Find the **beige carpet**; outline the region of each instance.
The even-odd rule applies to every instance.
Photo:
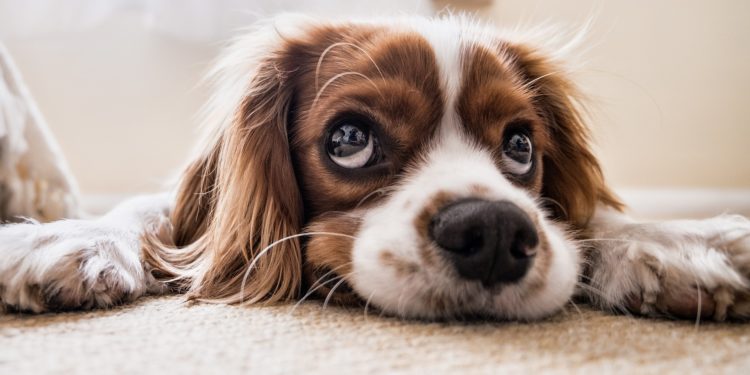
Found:
[[[353,373],[457,373],[598,372],[657,372],[750,373],[750,324],[722,324],[662,321],[608,315],[582,308],[578,311],[573,307],[556,317],[539,323],[439,323],[405,322],[372,314],[365,316],[361,310],[324,309],[317,303],[307,303],[292,311],[292,305],[258,308],[206,305],[185,306],[180,297],[147,298],[136,304],[107,311],[36,316],[22,315],[0,315],[0,374],[80,373],[97,374],[122,373]]]

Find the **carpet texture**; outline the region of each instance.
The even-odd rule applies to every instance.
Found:
[[[318,302],[305,303],[293,310],[292,305],[269,307],[240,307],[202,304],[187,306],[179,296],[148,298],[134,304],[106,311],[41,315],[0,315],[0,374],[54,374],[177,373],[322,373],[380,374],[385,373],[523,373],[548,372],[693,373],[748,373],[750,369],[750,324],[712,323],[677,322],[608,315],[582,307],[578,310],[571,306],[554,318],[534,323],[431,323],[406,321],[332,307],[324,309]]]

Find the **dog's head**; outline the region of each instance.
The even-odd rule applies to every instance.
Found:
[[[175,249],[151,250],[151,264],[197,298],[230,302],[266,302],[299,297],[308,291],[342,302],[362,301],[397,316],[444,317],[471,314],[523,319],[541,317],[557,310],[571,297],[579,272],[577,248],[565,231],[584,226],[597,204],[619,205],[604,185],[599,167],[586,142],[587,132],[574,105],[575,92],[560,66],[532,46],[458,17],[439,19],[412,19],[330,24],[285,18],[235,41],[215,72],[218,89],[208,107],[208,119],[214,126],[204,151],[185,173],[173,215]]]

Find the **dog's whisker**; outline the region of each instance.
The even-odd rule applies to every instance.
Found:
[[[332,273],[334,273],[338,270],[345,267],[353,265],[352,264],[352,262],[347,262],[345,263],[340,265],[330,270],[324,274],[319,277],[311,286],[310,288],[312,288],[316,287],[317,283],[321,282],[324,278]]]
[[[386,194],[392,191],[396,190],[396,188],[394,187],[384,187],[374,190],[375,191],[369,193],[360,200],[355,207],[355,208],[359,208],[365,201],[375,195],[382,194]]]
[[[325,299],[323,306],[323,309],[326,309],[330,300],[334,294],[335,290],[347,280],[342,276],[339,276],[340,279],[338,283],[335,284],[329,292]]]
[[[579,282],[575,284],[577,288],[581,288],[587,292],[591,292],[595,293],[597,297],[607,300],[609,299],[605,293],[605,292],[598,288],[590,284],[586,283]]]
[[[319,90],[319,79],[320,71],[322,64],[323,60],[324,60],[326,55],[334,48],[343,44],[345,42],[341,42],[337,43],[334,43],[327,47],[320,55],[316,64],[315,75],[315,89],[317,93]]]
[[[664,111],[655,96],[641,83],[634,79],[629,78],[625,75],[610,71],[599,69],[588,68],[586,69],[578,69],[579,74],[593,73],[607,75],[619,79],[632,85],[638,89],[643,94],[647,97],[649,102],[654,106],[658,114],[658,120],[657,124],[659,128],[664,125]]]
[[[376,292],[377,291],[373,291],[369,296],[366,301],[363,312],[365,321],[368,322],[368,308],[370,304],[371,300]]]
[[[632,317],[632,313],[620,302],[613,302],[609,296],[603,291],[590,284],[580,282],[576,284],[576,288],[580,288],[586,291],[585,296],[591,301],[593,296],[593,302],[597,305],[601,306],[605,304],[615,311],[623,314],[627,316]],[[596,302],[597,298],[601,300],[603,303]]]
[[[344,277],[340,276],[336,276],[331,278],[320,283],[315,289],[311,289],[303,298],[294,305],[293,310],[295,309],[317,290],[329,284],[329,283],[341,280]]]
[[[400,291],[396,306],[396,310],[399,316],[404,316],[406,315],[402,312],[403,306],[403,301],[406,294],[405,291],[407,290],[404,288]]]
[[[611,242],[632,243],[640,244],[643,243],[649,243],[646,241],[632,239],[620,238],[591,238],[589,239],[584,239],[576,240],[577,243],[600,242]]]
[[[330,232],[307,232],[288,236],[274,242],[262,249],[254,258],[247,268],[243,276],[240,288],[240,304],[244,303],[245,293],[245,286],[250,274],[261,257],[265,255],[269,251],[276,246],[286,241],[303,237],[319,235],[335,236],[356,239],[354,236],[340,233]]]
[[[337,280],[336,277],[323,281],[326,277],[340,268],[350,264],[345,264],[330,270],[323,275],[318,278],[311,286],[306,294],[298,301],[294,305],[291,310],[290,314],[294,312],[297,308],[299,306],[312,295],[318,290],[333,281]]]
[[[574,299],[570,299],[568,302],[576,311],[578,315],[581,320],[583,319],[583,313],[578,306],[573,300]]]
[[[317,92],[319,89],[319,78],[321,66],[323,61],[325,57],[330,51],[336,47],[343,46],[347,46],[352,47],[358,50],[365,56],[366,56],[376,69],[381,77],[381,79],[385,79],[382,71],[378,65],[367,51],[361,47],[353,43],[349,42],[336,42],[327,47],[321,54],[317,62],[315,72],[315,88]]]
[[[697,306],[695,319],[694,328],[696,331],[699,329],[701,316],[702,312],[702,289],[700,281],[698,276],[695,271],[690,267],[688,267],[696,285],[697,302]]]
[[[553,71],[542,75],[531,80],[522,86],[522,89],[526,91],[534,91],[534,87],[533,86],[538,82],[548,77],[559,74],[564,73],[564,71],[559,70],[557,71]]]
[[[315,108],[322,94],[326,89],[330,85],[335,81],[340,78],[351,75],[360,77],[366,79],[375,89],[382,97],[382,93],[379,88],[370,78],[365,75],[361,73],[352,71],[347,71],[349,72],[344,72],[337,74],[324,83],[324,84],[317,93],[312,103],[311,108]]]
[[[563,214],[567,217],[568,213],[565,207],[558,201],[554,199],[546,197],[541,197],[537,199],[542,203],[547,202],[549,202],[553,204],[560,209]]]

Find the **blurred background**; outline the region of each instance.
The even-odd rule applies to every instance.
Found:
[[[595,143],[608,179],[626,194],[645,190],[662,192],[671,197],[674,191],[704,191],[717,199],[732,196],[745,202],[750,184],[749,146],[750,133],[750,45],[750,1],[661,0],[601,1],[575,0],[422,0],[334,1],[250,0],[181,1],[171,0],[27,0],[0,0],[0,38],[10,51],[63,150],[85,195],[130,194],[157,190],[183,164],[195,141],[196,114],[207,95],[197,84],[226,38],[233,36],[237,28],[280,11],[298,11],[328,15],[363,15],[401,13],[434,14],[444,8],[472,11],[500,27],[546,23],[576,29],[593,19],[586,47],[575,77],[589,97]]]

